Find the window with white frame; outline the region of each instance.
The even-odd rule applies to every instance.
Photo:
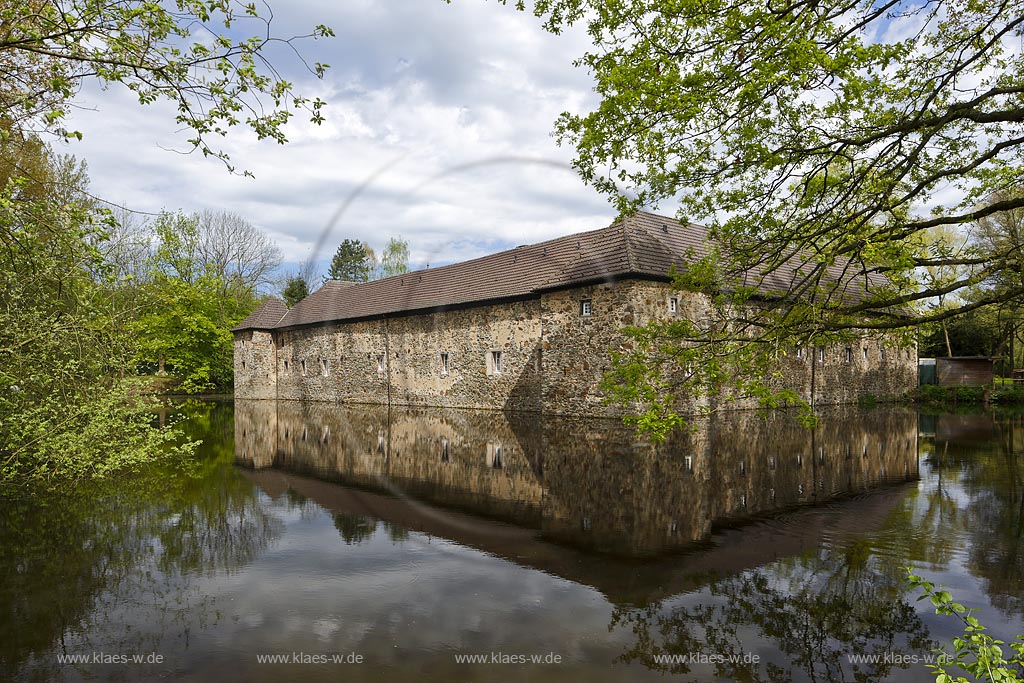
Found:
[[[819,346],[818,348],[817,346],[818,356],[818,360],[823,363],[825,360],[825,347]]]
[[[669,312],[673,314],[678,313],[678,298],[672,296],[669,300]]]
[[[592,300],[588,299],[580,300],[580,315],[584,317],[590,317],[593,311]]]
[[[490,350],[487,355],[487,373],[490,375],[500,375],[503,371],[503,352],[498,350]]]

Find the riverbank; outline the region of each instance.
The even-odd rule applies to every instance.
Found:
[[[938,406],[967,405],[1024,405],[1024,386],[1008,384],[999,384],[992,386],[965,386],[945,387],[934,385],[923,385],[918,388],[914,395],[915,402],[924,405]]]

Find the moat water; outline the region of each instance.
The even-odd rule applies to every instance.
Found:
[[[767,420],[743,412],[703,423],[655,447],[616,422],[468,411],[378,409],[262,402],[187,403],[176,409],[190,435],[203,441],[198,457],[187,468],[164,466],[107,484],[55,496],[0,500],[0,681],[407,681],[664,681],[934,681],[923,662],[934,646],[957,635],[956,624],[935,614],[904,581],[904,567],[911,565],[973,608],[994,634],[1009,640],[1024,629],[1024,417],[1017,413],[923,414],[901,408],[849,409],[827,414],[820,428],[808,431],[783,414]]]

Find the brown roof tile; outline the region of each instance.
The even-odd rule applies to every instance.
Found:
[[[639,212],[606,228],[562,237],[540,243],[523,246],[459,263],[413,272],[365,283],[331,281],[287,311],[274,327],[283,328],[518,297],[531,295],[546,290],[629,275],[665,278],[672,266],[682,269],[690,258],[708,254],[708,236],[703,228],[646,212]],[[798,268],[789,266],[778,269],[758,283],[758,288],[766,292],[783,292],[799,277]]]
[[[232,329],[232,331],[253,330],[262,330],[275,328],[288,311],[288,307],[280,298],[270,296],[248,316]]]

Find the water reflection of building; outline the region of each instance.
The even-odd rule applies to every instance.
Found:
[[[912,412],[890,410],[826,416],[824,426],[810,431],[784,415],[766,420],[753,413],[733,413],[707,421],[661,445],[648,443],[618,421],[492,412],[327,405],[292,402],[238,401],[236,405],[236,453],[238,461],[256,468],[275,467],[357,487],[406,496],[433,504],[508,521],[558,542],[628,556],[652,555],[708,538],[715,524],[727,524],[796,506],[820,502],[917,477],[917,418]]]

